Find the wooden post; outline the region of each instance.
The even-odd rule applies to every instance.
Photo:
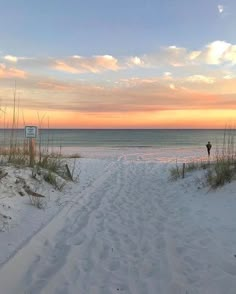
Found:
[[[37,127],[35,126],[25,126],[25,137],[28,138],[29,149],[30,165],[32,167],[34,166],[35,160],[35,151],[36,153],[35,146],[35,139],[37,136]]]
[[[183,163],[182,176],[183,179],[185,175],[185,163]]]
[[[35,139],[33,138],[29,138],[29,150],[30,162],[30,166],[33,167],[35,162]]]
[[[71,181],[73,181],[73,177],[68,166],[68,164],[65,165],[67,172],[67,173]]]

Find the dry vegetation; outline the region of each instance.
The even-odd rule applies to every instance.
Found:
[[[7,107],[3,111],[0,106],[1,111],[0,116],[1,123],[3,127],[1,132],[0,141],[0,165],[4,170],[4,167],[13,166],[20,169],[30,168],[32,171],[32,178],[39,182],[44,181],[52,185],[54,189],[62,190],[68,180],[73,181],[75,164],[76,159],[80,157],[79,154],[75,154],[68,157],[74,159],[74,163],[72,166],[71,171],[66,163],[66,158],[62,156],[60,145],[60,152],[54,152],[52,146],[54,145],[53,138],[49,138],[49,131],[47,135],[43,135],[42,128],[49,130],[49,118],[46,129],[43,122],[45,115],[41,116],[38,113],[38,135],[36,140],[34,161],[30,156],[29,147],[29,139],[24,137],[24,133],[19,129],[21,115],[16,95],[16,88],[15,86],[13,100],[13,109],[11,122],[7,122],[6,118],[7,112]],[[29,188],[26,183],[22,183],[22,191],[19,192],[21,196],[28,194],[31,204],[39,208],[44,208],[46,203],[44,195],[39,195],[33,187]],[[22,111],[23,125],[27,125],[24,120],[24,116]],[[0,173],[0,179],[5,175]],[[15,183],[23,181],[21,180],[17,179]],[[1,224],[5,223],[0,220]]]
[[[184,171],[185,174],[196,170],[202,170],[202,169],[206,170],[206,181],[208,185],[212,188],[217,188],[236,179],[236,153],[234,140],[234,136],[235,130],[231,128],[227,128],[224,133],[223,143],[221,147],[216,147],[216,153],[213,157],[211,161],[203,162],[204,161],[196,162],[190,162],[185,164]],[[183,177],[183,165],[179,165],[176,161],[176,166],[170,169],[170,177],[173,181]]]

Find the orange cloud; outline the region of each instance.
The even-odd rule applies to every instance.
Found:
[[[166,79],[166,77],[143,79],[137,78],[127,79],[123,79],[119,82],[107,87],[99,85],[95,85],[83,82],[68,82],[50,79],[32,80],[32,78],[18,81],[18,86],[24,94],[21,95],[21,104],[23,108],[46,109],[72,111],[77,111],[81,113],[132,113],[145,111],[147,113],[158,111],[197,109],[225,109],[229,108],[236,109],[235,92],[236,94],[236,80],[232,79],[210,80],[212,78],[198,75],[189,77],[182,79]],[[8,105],[13,91],[9,88],[8,95],[3,83],[0,93],[2,97],[2,104]]]
[[[145,70],[149,68],[159,68],[164,72],[168,72],[174,70],[180,72],[182,69],[182,72],[190,71],[199,68],[201,76],[201,71],[207,68],[200,68],[203,65],[208,65],[221,66],[225,64],[232,65],[236,64],[236,45],[221,40],[217,40],[210,43],[201,48],[196,48],[196,50],[191,50],[187,48],[175,46],[176,45],[159,48],[156,52],[148,53],[138,56],[132,56],[116,57],[106,54],[102,55],[88,56],[73,55],[73,56],[59,58],[55,57],[44,57],[40,58],[6,55],[1,57],[6,63],[16,63],[24,69],[32,68],[36,69],[41,68],[53,69],[67,73],[75,74],[88,73],[101,73],[107,71],[130,70],[135,70],[138,66]],[[192,72],[193,76],[196,73]]]
[[[38,83],[38,86],[42,89],[46,89],[54,91],[63,91],[67,92],[73,90],[74,87],[68,84],[60,82],[50,81],[51,80],[47,81],[42,81]]]
[[[202,75],[192,75],[194,76],[190,76],[187,78],[187,82],[188,81],[195,83],[200,83],[213,84],[215,82],[215,78]]]
[[[88,58],[76,55],[63,60],[58,60],[53,64],[53,68],[66,72],[73,73],[73,74],[80,73],[90,72],[94,73],[98,73],[109,70],[113,71],[117,71],[120,68],[118,64],[118,60],[110,55],[96,56]]]
[[[24,123],[36,125],[38,124],[38,112],[40,117],[44,117],[42,124],[43,127],[48,127],[48,120],[50,127],[67,128],[224,128],[225,124],[232,118],[236,117],[236,109],[233,110],[229,109],[187,109],[163,109],[160,111],[150,110],[140,108],[135,111],[128,111],[124,112],[120,111],[98,112],[83,112],[71,110],[69,111],[65,109],[57,110],[51,109],[47,107],[46,109],[21,108],[19,118],[19,126],[24,126]],[[10,125],[12,117],[12,107],[8,107],[6,113],[6,124]],[[0,118],[0,126],[3,126],[3,118]]]
[[[166,72],[161,77],[154,77],[121,79],[107,85],[78,81],[57,80],[52,78],[27,76],[18,80],[17,85],[22,93],[16,96],[20,98],[20,105],[25,113],[25,119],[31,123],[38,111],[49,112],[53,126],[64,127],[144,127],[211,127],[223,125],[229,116],[236,114],[236,80],[233,76],[233,72],[220,72],[212,72],[208,75],[194,74],[177,79],[173,73]],[[0,81],[0,87],[1,105],[12,107],[12,89],[8,88],[14,72],[15,76],[18,70],[12,71],[4,65],[0,65],[0,76],[5,76]],[[96,62],[101,69],[103,62],[103,58]]]
[[[80,72],[79,71],[79,70],[74,67],[69,65],[65,62],[63,61],[58,61],[60,60],[56,61],[55,62],[54,67],[57,71],[58,70],[71,73],[75,74]]]
[[[25,79],[27,75],[25,71],[14,68],[7,68],[4,64],[0,64],[0,78],[16,78]]]
[[[142,56],[137,56],[128,58],[128,66],[152,67],[156,67],[169,66],[175,67],[194,66],[203,64],[214,65],[220,65],[225,63],[236,64],[236,45],[223,41],[217,40],[208,44],[204,47],[197,50],[192,51],[187,49],[188,48],[174,46],[164,47],[153,53],[146,54]]]

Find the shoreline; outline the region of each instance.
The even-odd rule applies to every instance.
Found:
[[[124,158],[128,160],[150,161],[167,163],[168,162],[176,162],[176,160],[179,162],[188,162],[194,160],[201,161],[201,160],[205,161],[208,160],[207,153],[204,146],[199,148],[184,147],[178,148],[175,147],[171,148],[158,148],[154,147],[147,148],[131,147],[120,147],[116,148],[112,147],[81,147],[77,148],[71,147],[66,147],[61,149],[62,154],[66,156],[74,154],[79,154],[83,158],[113,159]],[[215,151],[213,147],[212,154],[212,158]]]

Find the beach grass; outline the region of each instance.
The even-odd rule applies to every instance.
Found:
[[[17,168],[23,168],[28,167],[32,168],[32,177],[42,174],[44,181],[50,184],[56,189],[61,191],[65,185],[65,181],[72,180],[73,171],[74,170],[70,171],[68,165],[66,164],[66,160],[60,152],[44,152],[40,149],[35,148],[34,164],[32,166],[30,162],[30,157],[29,146],[24,139],[23,143],[18,140],[18,141],[14,143],[14,149],[12,145],[6,146],[6,144],[0,148],[0,163],[2,166],[9,165],[13,166]],[[33,199],[32,204],[37,204],[36,207],[41,205],[36,201],[41,201],[41,199]]]
[[[171,180],[176,180],[180,178],[184,178],[185,173],[190,173],[194,171],[203,169],[207,171],[206,174],[206,182],[210,187],[214,189],[224,185],[231,182],[231,181],[236,179],[236,153],[234,140],[234,136],[235,130],[231,128],[229,128],[224,131],[223,145],[220,147],[216,146],[216,153],[211,161],[208,158],[208,161],[192,161],[185,164],[178,164],[176,159],[176,165],[170,169],[170,176]]]
[[[170,169],[170,179],[172,180],[176,180],[180,178],[184,178],[187,173],[190,173],[194,171],[204,169],[204,170],[208,168],[210,164],[208,161],[193,161],[182,164],[178,164],[176,160],[176,165],[171,168]]]
[[[236,178],[236,153],[234,139],[234,129],[230,128],[226,129],[225,129],[223,141],[223,145],[221,148],[217,148],[216,150],[216,154],[214,160],[214,164],[208,169],[207,176],[207,182],[212,188],[216,188],[222,186],[227,183],[229,183]]]

